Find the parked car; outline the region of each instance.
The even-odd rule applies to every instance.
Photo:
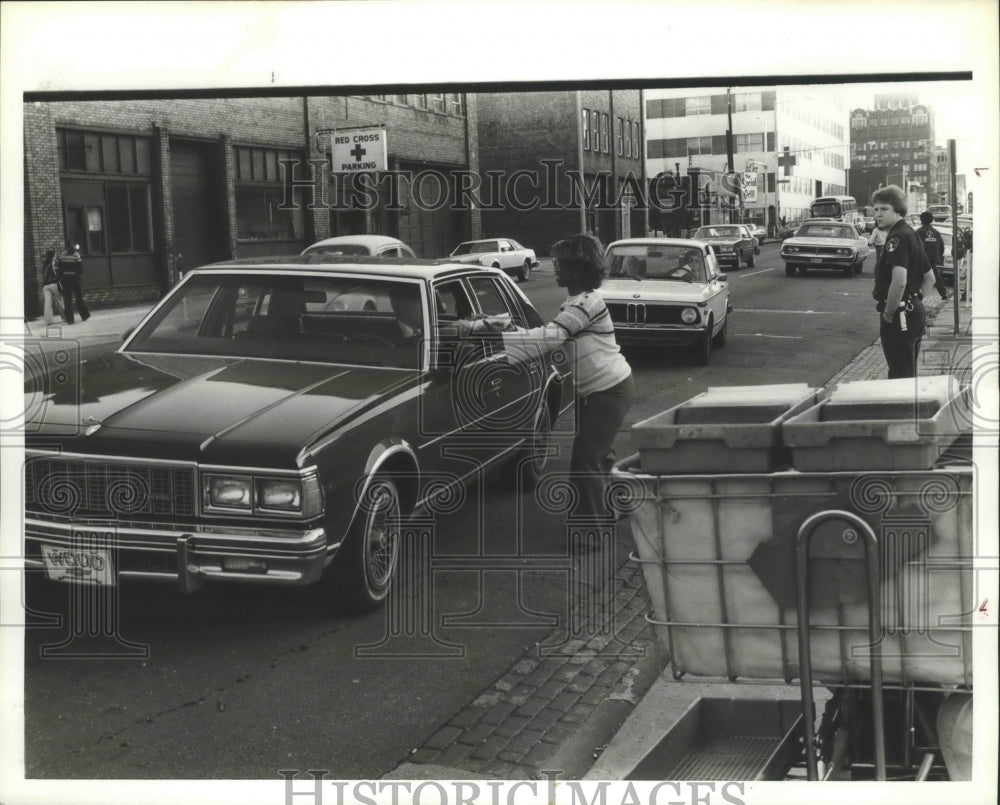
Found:
[[[739,268],[741,262],[745,262],[748,267],[753,267],[755,263],[755,248],[753,240],[744,226],[733,224],[714,224],[699,228],[691,235],[691,239],[703,241],[710,244],[720,266],[727,265],[735,269]]]
[[[763,244],[767,238],[767,231],[762,225],[754,224],[749,226],[752,235],[757,238],[759,244]]]
[[[859,228],[862,233],[869,233],[873,231],[875,227],[875,221],[873,217],[867,216],[863,216],[861,219],[861,225]]]
[[[452,251],[448,258],[458,262],[475,264],[502,270],[523,282],[529,278],[531,270],[539,264],[538,260],[534,251],[509,238],[499,238],[462,242]]]
[[[85,363],[69,385],[61,366],[54,369],[43,402],[30,406],[25,471],[25,562],[55,581],[113,585],[124,579],[173,581],[188,593],[204,583],[240,583],[279,586],[310,586],[356,612],[382,605],[397,565],[404,516],[423,503],[430,505],[488,465],[506,462],[506,470],[529,488],[545,470],[552,424],[573,400],[571,372],[555,363],[545,344],[509,352],[497,339],[457,337],[456,319],[503,313],[520,326],[538,326],[542,320],[516,284],[501,272],[428,261],[358,257],[317,259],[310,255],[274,259],[271,263],[232,261],[191,270],[107,359]],[[37,401],[38,379],[24,388]]]
[[[712,346],[724,347],[727,338],[728,316],[732,309],[727,276],[720,272],[716,256],[711,246],[705,242],[670,238],[640,238],[615,241],[606,250],[607,276],[599,290],[609,310],[618,342],[625,345],[664,345],[690,348],[695,364],[708,364]]]
[[[760,239],[755,234],[751,225],[742,225],[741,223],[740,227],[742,234],[753,242],[754,250],[754,255],[757,256],[760,254]]]
[[[861,235],[853,224],[828,220],[812,219],[805,222],[796,232],[794,236],[783,241],[779,254],[785,263],[786,276],[794,276],[797,271],[804,274],[807,269],[840,269],[846,276],[862,272],[864,262],[871,250],[867,238]]]
[[[402,257],[415,259],[416,255],[410,246],[396,238],[380,235],[349,235],[328,238],[321,240],[305,249],[302,254],[342,255],[355,256],[372,256],[384,258]]]

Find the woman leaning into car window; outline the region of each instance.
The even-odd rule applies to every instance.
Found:
[[[572,340],[574,344],[577,405],[577,432],[573,444],[570,467],[571,481],[578,494],[578,502],[570,514],[572,549],[583,554],[604,548],[592,535],[606,532],[601,528],[572,528],[573,525],[608,525],[615,520],[606,500],[606,486],[614,458],[613,443],[633,399],[634,387],[631,369],[617,344],[610,315],[601,296],[594,292],[601,284],[605,274],[603,251],[596,239],[588,235],[577,235],[555,243],[551,249],[557,285],[566,288],[568,295],[555,318],[547,324],[530,329],[518,328],[496,317],[463,323],[460,330],[464,335],[499,329],[506,346],[533,339],[544,341],[550,346]]]

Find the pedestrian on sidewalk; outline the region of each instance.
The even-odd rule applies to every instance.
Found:
[[[62,291],[57,274],[56,265],[56,249],[48,249],[43,260],[42,281],[43,309],[44,321],[47,327],[53,324],[53,311],[65,320],[65,312],[62,297]]]
[[[874,247],[876,254],[876,264],[881,257],[886,239],[886,233],[876,224],[869,236],[869,245]]]
[[[606,269],[602,247],[594,236],[581,234],[556,242],[551,249],[557,285],[567,288],[568,295],[552,322],[533,328],[502,327],[501,334],[506,347],[515,348],[526,341],[544,341],[548,347],[574,341],[577,406],[577,429],[570,460],[570,480],[577,494],[576,505],[569,515],[572,550],[588,554],[604,547],[598,536],[614,525],[615,517],[607,499],[607,487],[615,457],[613,444],[634,397],[634,383],[631,370],[616,341],[612,321],[602,297],[594,291],[602,284]],[[460,324],[459,333],[473,333],[498,327],[496,323],[481,321]]]
[[[82,268],[82,260],[78,246],[71,239],[67,244],[65,253],[60,256],[57,262],[58,279],[62,287],[65,321],[70,325],[74,323],[74,300],[79,310],[82,321],[89,319],[90,313],[84,301],[81,288]]]
[[[940,268],[943,264],[944,252],[944,239],[940,232],[933,225],[933,215],[929,211],[925,211],[920,214],[921,226],[915,230],[923,245],[925,253],[934,273],[934,287],[942,298],[947,301],[948,297],[947,289],[942,280],[940,274]]]
[[[875,268],[875,283],[873,293],[880,316],[880,339],[890,379],[916,376],[916,368],[920,345],[926,326],[926,316],[921,298],[934,287],[934,274],[924,252],[920,239],[906,221],[907,208],[903,191],[897,186],[891,185],[876,191],[872,196],[876,225],[886,233],[885,246]]]

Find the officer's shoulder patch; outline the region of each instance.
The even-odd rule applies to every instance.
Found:
[[[890,252],[894,252],[897,247],[899,246],[900,242],[899,236],[895,235],[889,238],[885,246],[886,251]]]

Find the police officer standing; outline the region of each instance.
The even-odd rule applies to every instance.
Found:
[[[925,329],[926,317],[921,297],[934,287],[934,274],[926,258],[921,241],[905,219],[907,208],[904,193],[898,186],[891,185],[876,191],[872,196],[876,225],[886,233],[886,244],[875,266],[875,284],[873,293],[880,315],[880,340],[887,365],[889,378],[915,377],[920,344]]]
[[[947,289],[940,276],[939,267],[943,265],[944,251],[944,239],[940,232],[932,226],[933,216],[929,211],[925,211],[920,214],[921,226],[915,231],[922,242],[928,260],[934,272],[934,287],[942,298],[947,301],[948,297]]]

